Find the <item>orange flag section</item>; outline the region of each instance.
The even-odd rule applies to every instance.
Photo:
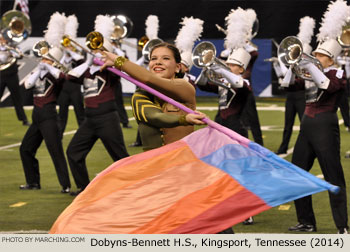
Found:
[[[167,233],[214,206],[237,191],[241,190],[241,186],[222,171],[199,160],[192,152],[185,142],[180,141],[160,149],[139,154],[115,163],[93,180],[89,185],[58,218],[49,233]],[[228,191],[227,183],[233,183]]]

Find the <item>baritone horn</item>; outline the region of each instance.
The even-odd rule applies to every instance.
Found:
[[[303,52],[303,46],[301,41],[297,37],[293,36],[289,36],[282,40],[278,48],[278,58],[287,66],[291,66],[294,73],[299,77],[306,80],[312,80],[312,76],[298,65],[301,60],[307,61],[313,64],[318,67],[323,72],[323,68],[319,60],[312,56]]]
[[[342,27],[342,31],[340,35],[337,37],[337,41],[338,41],[342,48],[342,52],[341,53],[337,58],[337,63],[343,65],[344,65],[348,62],[350,62],[350,17],[348,17],[346,22],[344,26]]]
[[[114,23],[114,29],[110,37],[111,40],[115,42],[118,42],[123,39],[128,37],[131,33],[133,28],[133,23],[129,17],[122,15],[114,15],[113,14],[112,19]]]
[[[44,40],[41,40],[34,44],[34,45],[32,49],[35,56],[37,57],[41,57],[45,56],[49,58],[49,59],[53,61],[55,66],[65,73],[66,73],[70,70],[69,69],[59,62],[59,60],[54,57],[49,53],[50,47],[49,43],[48,42]]]
[[[199,43],[194,49],[192,53],[192,60],[194,65],[199,68],[203,68],[207,70],[206,72],[206,76],[211,82],[215,84],[223,87],[227,89],[231,88],[219,79],[223,78],[222,77],[214,72],[210,67],[214,66],[218,66],[225,69],[226,70],[231,71],[229,67],[222,61],[216,57],[216,49],[213,43],[206,41]]]
[[[19,43],[28,38],[28,37],[31,33],[32,29],[32,27],[30,19],[28,15],[20,11],[14,10],[10,10],[3,14],[2,18],[1,19],[1,31],[2,35],[7,41],[18,44]]]

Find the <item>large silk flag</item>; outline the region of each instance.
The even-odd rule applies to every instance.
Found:
[[[336,191],[337,187],[331,185],[324,181],[319,179],[279,157],[270,151],[252,142],[246,141],[243,145],[223,133],[211,127],[206,127],[195,132],[179,141],[163,147],[126,158],[115,163],[99,174],[59,217],[54,224],[50,233],[98,233],[143,234],[166,233],[170,234],[187,233],[217,233],[263,211],[301,197],[326,190]]]

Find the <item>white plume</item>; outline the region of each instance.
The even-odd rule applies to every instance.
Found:
[[[227,17],[225,18],[227,26],[227,35],[225,39],[225,44],[226,48],[231,49],[239,48],[244,46],[246,42],[247,38],[247,36],[250,32],[251,26],[248,21],[247,12],[239,7],[235,10],[231,10],[231,11]]]
[[[77,36],[77,32],[79,24],[76,16],[75,15],[71,15],[67,17],[66,22],[65,31],[65,35],[69,35],[71,38],[75,39]]]
[[[153,15],[149,15],[147,18],[145,23],[146,27],[145,31],[146,35],[150,40],[158,38],[159,22],[158,16]]]
[[[327,9],[323,16],[320,29],[319,28],[319,33],[317,35],[317,39],[318,41],[322,41],[328,39],[336,39],[339,34],[340,36],[341,30],[342,32],[342,27],[345,23],[348,16],[349,18],[350,14],[350,7],[346,5],[346,1],[342,0],[338,0],[334,2],[332,2],[329,4]]]
[[[257,18],[256,12],[252,9],[247,9],[246,12],[247,17],[247,21],[250,27],[248,35],[248,39],[251,39],[252,37],[252,31],[253,25],[255,21]]]
[[[181,29],[179,31],[175,40],[175,44],[176,46],[180,51],[181,52],[192,51],[192,48],[196,40],[198,40],[201,35],[203,31],[203,25],[204,21],[200,19],[191,17],[184,17],[182,20],[181,24],[183,25]]]
[[[111,34],[114,30],[114,23],[110,15],[97,15],[95,21],[95,25],[94,27],[95,31],[100,32],[103,36],[105,39],[109,39]]]
[[[310,44],[312,37],[314,33],[315,23],[315,19],[312,18],[308,16],[306,16],[300,19],[299,29],[299,32],[297,36],[302,42],[302,43],[309,44]]]
[[[55,13],[51,15],[49,22],[47,26],[47,30],[44,31],[44,39],[52,46],[60,47],[60,42],[64,34],[65,30],[66,18],[64,13],[60,14],[59,12],[55,12]]]

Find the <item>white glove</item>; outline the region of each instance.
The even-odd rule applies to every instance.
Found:
[[[225,69],[216,65],[212,67],[209,68],[212,70],[216,73],[222,76],[231,84],[233,88],[242,88],[244,83],[243,78],[239,75],[237,75],[228,70]]]
[[[311,75],[313,80],[318,87],[318,88],[323,89],[327,89],[329,85],[330,81],[319,68],[318,68],[313,64],[312,63],[308,63],[303,66],[303,68],[307,70],[310,74]]]
[[[118,47],[114,47],[114,48],[113,52],[119,56],[123,56],[124,57],[125,56],[125,52],[119,48]]]
[[[40,62],[38,65],[38,69],[42,70],[42,71],[47,69],[47,64],[43,62]]]
[[[46,66],[46,68],[55,79],[58,79],[60,75],[61,71],[58,68],[54,67],[51,65],[44,63]]]
[[[77,61],[81,60],[85,57],[79,53],[77,53],[73,51],[69,50],[69,53],[72,58],[76,61]]]
[[[279,65],[282,73],[283,74],[279,77],[284,77],[288,70],[288,69],[285,64],[281,61],[279,57],[278,58]]]
[[[289,87],[289,85],[294,83],[295,79],[295,75],[292,70],[292,67],[290,66],[282,81],[281,87]]]
[[[26,80],[24,83],[24,87],[27,89],[29,89],[33,87],[34,87],[36,82],[39,77],[41,71],[39,67],[41,65],[39,64],[38,68],[36,68]]]
[[[273,67],[277,77],[279,78],[284,76],[284,75],[281,69],[279,62],[274,61],[273,63]]]
[[[87,52],[85,63],[89,66],[91,66],[93,63],[94,58],[99,56],[99,55],[103,56],[99,53],[98,53],[95,55],[88,53]]]
[[[207,69],[204,68],[201,72],[199,76],[197,78],[195,82],[195,85],[200,85],[204,86],[205,85],[208,83],[208,78],[207,78],[206,73]]]

